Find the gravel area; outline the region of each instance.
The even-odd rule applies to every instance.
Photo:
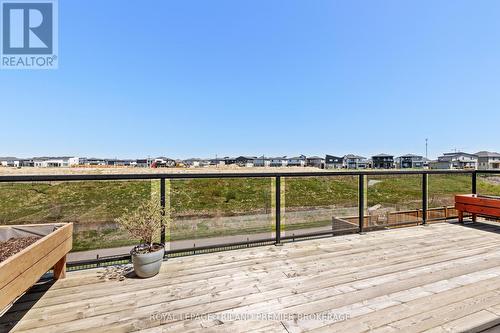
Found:
[[[101,280],[111,281],[110,280],[124,281],[126,277],[130,275],[133,271],[133,268],[131,264],[126,264],[128,265],[119,265],[106,267],[103,271],[99,271],[98,274],[98,278]]]
[[[41,237],[31,236],[30,237],[12,238],[6,241],[0,243],[0,262],[4,261],[11,256],[21,251],[25,248],[39,240]]]

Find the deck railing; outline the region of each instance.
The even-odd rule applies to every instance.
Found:
[[[36,184],[51,182],[144,181],[159,181],[159,200],[163,208],[170,207],[172,196],[171,182],[180,181],[244,179],[270,180],[270,188],[265,190],[263,201],[266,207],[248,216],[241,212],[227,215],[220,230],[231,229],[227,236],[212,237],[210,242],[196,245],[196,236],[192,245],[188,247],[189,238],[184,237],[181,242],[184,246],[172,247],[166,251],[166,256],[174,256],[269,244],[280,245],[285,242],[306,238],[364,232],[408,225],[424,225],[432,222],[457,218],[451,201],[454,194],[469,193],[478,193],[478,177],[492,177],[500,171],[458,170],[354,170],[349,171],[293,172],[244,172],[208,173],[155,173],[131,174],[40,175],[18,175],[0,176],[0,185],[13,183]],[[87,267],[126,262],[130,258],[127,254],[110,256],[70,263],[69,267]],[[272,218],[274,224],[263,232],[256,226],[252,230],[260,236],[254,237],[250,234],[244,235],[248,223],[239,230],[229,225],[239,219],[252,221]],[[332,202],[328,204],[328,194],[324,194],[316,207],[308,207],[307,196],[323,190],[332,192]],[[167,240],[169,233],[163,227],[160,238],[161,243],[174,244],[173,237]],[[348,186],[351,194],[342,196],[342,190],[342,186]],[[189,218],[184,217],[175,222],[180,226]],[[289,193],[292,198],[291,206],[287,207],[288,199],[284,201]],[[17,221],[3,217],[3,223],[14,223]],[[495,188],[498,178],[492,183],[484,188]],[[337,187],[328,187],[328,182],[338,182]],[[305,179],[315,179],[315,183],[304,183]],[[446,191],[446,200],[438,196]],[[409,205],[400,205],[403,200],[408,200]],[[461,177],[460,182],[454,181],[452,177]],[[193,222],[193,235],[198,225]],[[435,186],[450,187],[449,191]],[[429,194],[433,191],[440,192],[435,195],[431,193],[432,201]],[[238,200],[237,196],[229,199]]]

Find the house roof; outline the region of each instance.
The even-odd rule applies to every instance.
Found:
[[[33,157],[34,160],[57,160],[66,159],[75,158],[75,156],[43,156],[41,157]]]
[[[465,155],[472,156],[476,156],[478,155],[474,154],[463,152],[453,152],[449,153],[444,153],[443,156],[448,156]]]
[[[365,157],[357,155],[352,154],[348,154],[344,156],[344,158],[353,159],[366,159]]]
[[[323,159],[321,160],[325,159],[322,157],[316,156],[313,156],[306,158],[311,160],[314,159]]]
[[[118,159],[114,158],[112,159],[105,159],[105,161],[110,162],[130,162],[135,161],[137,160],[131,159]]]
[[[478,156],[479,157],[500,157],[500,154],[496,152],[481,151],[474,154]]]
[[[253,160],[258,158],[254,156],[253,156],[240,156],[235,159],[242,159]]]
[[[415,157],[422,158],[424,157],[420,155],[410,154],[406,154],[399,157]]]
[[[375,157],[395,157],[392,155],[390,155],[382,153],[377,155],[372,156],[372,158]]]

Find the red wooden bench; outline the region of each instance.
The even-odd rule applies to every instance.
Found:
[[[459,221],[463,222],[464,213],[468,213],[472,214],[472,218],[475,223],[477,215],[495,218],[500,218],[500,197],[488,196],[484,196],[473,194],[468,194],[466,195],[455,195],[455,208],[459,214]]]

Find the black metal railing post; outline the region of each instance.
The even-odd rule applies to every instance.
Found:
[[[472,174],[472,194],[477,194],[477,170],[474,170]],[[476,222],[477,220],[477,216],[476,214],[472,214],[472,222]]]
[[[275,219],[276,227],[275,225],[276,230],[275,245],[281,245],[281,177],[276,175],[275,180],[275,215],[276,221]]]
[[[359,233],[363,233],[364,229],[364,221],[365,201],[365,180],[366,176],[364,175],[359,175],[358,188],[358,193],[359,223]]]
[[[428,214],[428,175],[427,173],[423,173],[422,178],[422,224],[425,225],[427,224]]]
[[[165,178],[161,178],[160,181],[160,203],[162,210],[162,219],[165,215],[166,201]],[[164,245],[166,241],[165,226],[164,221],[162,220],[161,233],[160,238],[160,242]]]
[[[472,194],[477,194],[477,171],[474,171],[472,174]]]

